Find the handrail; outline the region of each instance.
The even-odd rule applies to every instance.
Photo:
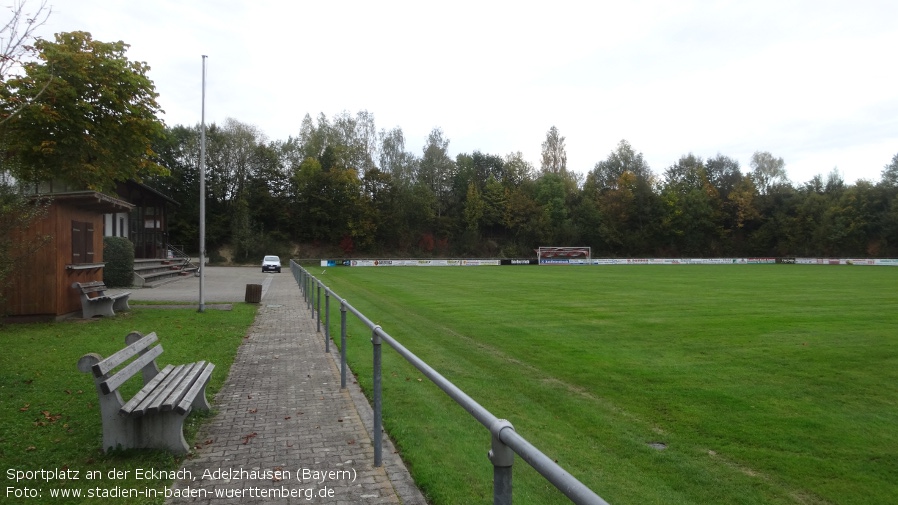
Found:
[[[335,297],[340,302],[341,320],[341,389],[346,389],[346,313],[350,312],[372,331],[373,359],[373,395],[374,425],[372,429],[375,455],[375,466],[382,466],[382,437],[378,435],[382,432],[381,345],[385,342],[442,390],[492,433],[492,440],[489,458],[494,467],[494,504],[510,505],[512,501],[512,464],[516,453],[574,503],[580,505],[609,505],[600,497],[516,432],[509,421],[498,418],[418,357],[323,283],[295,261],[290,260],[291,270],[312,314],[318,321],[318,330],[320,334],[322,288],[325,296],[325,351],[329,353],[330,327],[330,296]],[[313,306],[313,298],[317,298],[317,313]]]

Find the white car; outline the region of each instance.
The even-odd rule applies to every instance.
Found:
[[[277,256],[269,255],[264,257],[262,264],[262,272],[273,271],[279,273],[281,272],[281,265],[280,258]]]

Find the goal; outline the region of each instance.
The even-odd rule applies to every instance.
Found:
[[[540,247],[536,250],[538,258],[539,264],[548,263],[564,263],[574,259],[591,259],[591,247],[571,247],[553,246],[551,247]]]

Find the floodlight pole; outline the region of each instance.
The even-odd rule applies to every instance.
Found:
[[[205,79],[206,75],[205,64],[207,56],[202,54],[202,94],[201,117],[201,142],[199,172],[199,189],[200,195],[199,210],[200,214],[199,223],[199,251],[200,255],[199,276],[199,301],[198,312],[204,312],[205,308],[204,289],[205,259],[206,255],[205,232],[205,123],[204,119],[205,115]]]

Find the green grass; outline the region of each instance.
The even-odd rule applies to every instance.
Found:
[[[165,351],[157,361],[160,365],[184,363],[204,359],[216,364],[207,389],[210,402],[223,384],[240,344],[255,316],[256,306],[247,304],[234,304],[233,311],[210,310],[201,314],[194,309],[156,309],[134,306],[132,311],[97,320],[31,324],[12,324],[0,327],[0,444],[3,483],[0,502],[24,502],[7,493],[7,487],[39,489],[41,497],[29,500],[34,503],[94,503],[98,500],[51,498],[51,490],[80,489],[85,493],[91,488],[162,489],[171,483],[170,479],[135,480],[135,468],[178,469],[181,459],[165,451],[147,450],[114,451],[104,455],[101,449],[102,431],[96,392],[91,376],[78,371],[76,365],[82,355],[93,351],[105,357],[124,347],[124,337],[131,331],[156,332]],[[79,480],[58,481],[28,480],[17,483],[9,478],[8,470],[32,471],[66,469],[79,471]],[[200,423],[208,414],[190,414],[185,430],[188,443],[192,440]],[[139,375],[124,386],[123,396],[128,399],[140,385]],[[161,496],[155,499],[136,498],[118,499],[122,503],[163,503]],[[112,469],[128,472],[129,478],[108,478]],[[88,472],[98,472],[102,479],[86,480]]]
[[[898,492],[898,269],[881,267],[749,266],[692,266],[461,268],[330,268],[320,278],[339,294],[498,417],[510,419],[519,433],[612,504],[693,503],[783,504],[794,503],[888,504]],[[492,490],[488,432],[392,350],[384,348],[384,423],[420,487],[434,504],[490,503]],[[515,464],[515,504],[567,503],[565,498],[518,457]],[[350,315],[348,355],[363,389],[371,391],[371,334]],[[332,335],[339,336],[339,313],[334,307]],[[658,451],[647,444],[666,443],[667,449]]]

